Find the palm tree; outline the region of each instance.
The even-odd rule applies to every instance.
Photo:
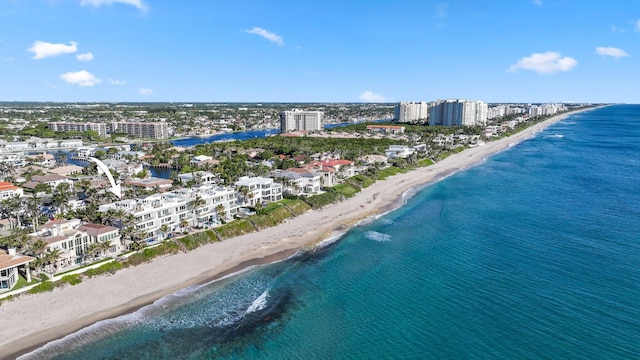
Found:
[[[44,254],[48,247],[48,244],[41,239],[37,239],[39,240],[29,242],[28,247],[30,253],[36,257],[41,257],[42,254]]]
[[[221,223],[224,223],[226,216],[226,209],[223,204],[220,204],[215,207],[215,212],[216,210],[217,217]]]
[[[93,243],[88,246],[87,247],[85,253],[86,256],[93,260],[96,256],[101,254],[103,250],[102,245],[101,247],[100,242],[96,242],[98,243]]]
[[[4,179],[6,182],[8,178],[13,177],[14,174],[15,176],[16,169],[13,165],[7,162],[1,162],[0,165],[0,178]]]
[[[200,213],[199,209],[203,206],[206,205],[206,201],[201,197],[198,195],[195,196],[195,197],[189,204],[193,207],[195,215],[196,215],[196,221],[198,217],[198,216]]]
[[[65,182],[58,184],[54,190],[53,194],[52,199],[53,204],[57,206],[60,213],[64,215],[66,208],[68,207],[70,195],[70,191],[69,191],[71,187],[69,183]]]
[[[8,217],[11,228],[15,228],[19,227],[19,212],[21,208],[22,203],[20,198],[17,194],[13,196],[8,198],[0,202],[1,210],[4,215]],[[12,215],[15,220],[15,223],[12,222]]]
[[[36,197],[36,193],[34,192],[32,197],[28,198],[27,203],[27,211],[30,215],[31,216],[33,232],[36,232],[39,225],[40,207],[40,201],[41,200]]]
[[[44,264],[53,264],[55,268],[58,268],[59,264],[58,263],[59,259],[62,254],[62,250],[58,249],[59,248],[56,248],[52,249],[47,249],[42,258]]]
[[[23,253],[27,250],[29,243],[29,239],[26,230],[14,228],[10,230],[10,235],[0,238],[0,245],[7,248],[16,248],[19,253]]]
[[[62,152],[58,152],[57,155],[57,159],[56,159],[59,165],[62,166],[66,165],[68,157],[68,156],[66,153]]]
[[[162,224],[160,228],[160,232],[162,233],[162,240],[166,239],[166,235],[168,231],[169,226],[166,224]]]
[[[251,194],[251,198],[253,194],[250,190],[248,186],[243,185],[239,187],[238,192],[242,195],[243,199],[243,204],[246,204],[247,200],[248,199],[250,195],[248,194]]]

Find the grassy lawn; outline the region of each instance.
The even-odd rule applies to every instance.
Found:
[[[399,168],[392,166],[387,168],[386,168],[379,171],[377,175],[377,179],[379,180],[383,180],[391,176],[401,173],[407,172],[407,170],[403,170]]]
[[[226,239],[250,233],[256,230],[254,228],[247,220],[242,219],[238,219],[233,221],[222,226],[216,228],[216,230],[222,239]]]
[[[425,167],[433,164],[434,162],[430,159],[423,159],[418,161],[418,166],[421,167]]]
[[[333,188],[337,193],[347,198],[353,197],[354,195],[360,191],[359,189],[350,184],[346,183],[342,183],[342,184],[335,185]]]
[[[364,175],[360,174],[347,179],[351,182],[361,187],[362,188],[366,188],[376,182],[372,179]]]
[[[25,278],[21,275],[19,275],[18,280],[16,284],[11,290],[16,290],[26,286],[28,286],[39,282],[37,279],[36,281],[32,275],[32,281],[28,283]]]

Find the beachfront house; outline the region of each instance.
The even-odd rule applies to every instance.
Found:
[[[29,234],[30,240],[33,244],[39,240],[47,243],[47,249],[52,251],[57,249],[60,253],[59,257],[51,264],[46,265],[45,269],[50,272],[55,272],[69,266],[79,265],[86,260],[91,260],[97,256],[109,256],[117,254],[123,251],[120,240],[119,229],[114,227],[98,224],[82,223],[81,219],[71,219],[69,220],[61,219],[59,220],[51,220],[39,227],[36,232]],[[104,244],[104,247],[98,249],[95,244]],[[36,254],[36,256],[42,256],[42,254]]]
[[[283,184],[283,192],[287,194],[298,195],[313,195],[321,192],[322,182],[322,173],[313,172],[304,168],[291,168],[284,171],[274,174],[274,178],[279,179]]]
[[[415,151],[415,149],[411,147],[403,145],[390,145],[388,149],[386,150],[385,151],[385,155],[389,158],[407,158],[412,155]]]
[[[237,181],[235,183],[236,188],[240,194],[240,199],[245,206],[254,206],[258,203],[264,203],[278,201],[282,199],[282,192],[283,188],[281,184],[275,183],[273,178],[253,177],[244,176]]]
[[[23,272],[27,282],[31,282],[31,276],[29,266],[29,264],[36,259],[34,257],[17,254],[15,248],[10,248],[5,252],[0,249],[0,292],[10,291],[15,286],[19,279],[19,274]]]
[[[371,155],[366,155],[359,158],[358,160],[362,161],[364,164],[369,166],[378,164],[379,165],[385,167],[388,163],[388,157],[384,156],[385,155],[369,154]]]

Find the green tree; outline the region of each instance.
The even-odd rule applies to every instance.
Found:
[[[71,195],[70,191],[71,185],[68,183],[65,182],[58,184],[55,188],[53,192],[52,199],[52,203],[57,206],[60,214],[65,215],[65,212],[69,204],[69,200]]]

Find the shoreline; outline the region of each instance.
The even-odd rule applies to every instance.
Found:
[[[188,287],[213,281],[251,266],[265,264],[285,259],[300,251],[312,250],[320,243],[346,231],[364,220],[380,216],[399,208],[411,197],[422,189],[455,173],[481,163],[488,157],[510,148],[514,144],[527,140],[545,128],[574,114],[599,108],[591,107],[557,115],[508,137],[488,142],[482,146],[466,149],[430,166],[417,169],[379,181],[364,189],[351,199],[316,210],[311,210],[277,226],[217,243],[206,245],[192,251],[155,259],[151,262],[121,270],[112,275],[88,279],[77,285],[57,288],[52,292],[26,296],[4,303],[0,308],[0,317],[5,325],[0,330],[0,345],[4,354],[0,356],[12,358],[32,351],[51,341],[58,339],[99,321],[130,313],[167,295]],[[25,313],[24,309],[46,309],[43,311],[29,311]]]

